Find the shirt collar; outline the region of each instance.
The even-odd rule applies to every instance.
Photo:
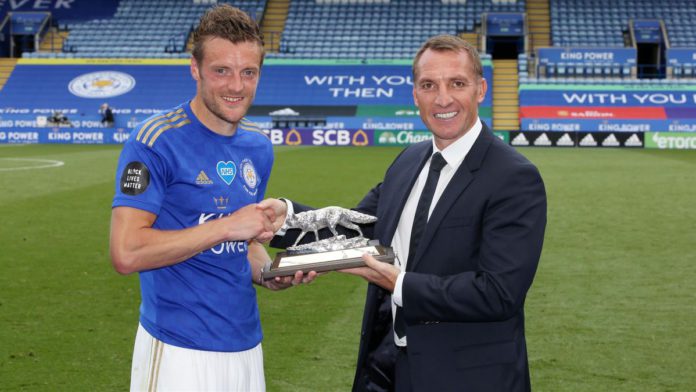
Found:
[[[433,146],[433,153],[440,152],[449,166],[456,170],[462,162],[472,147],[479,135],[482,129],[482,124],[479,117],[476,121],[472,128],[467,131],[464,135],[443,150],[439,150],[436,145],[434,138],[432,142]]]

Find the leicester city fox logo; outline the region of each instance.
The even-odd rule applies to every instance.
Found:
[[[258,176],[255,168],[253,164],[250,159],[245,159],[241,162],[240,169],[241,173],[244,183],[244,188],[250,195],[255,196],[257,192]]]

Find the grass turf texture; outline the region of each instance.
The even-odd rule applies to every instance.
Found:
[[[549,219],[542,261],[526,304],[528,345],[533,387],[536,391],[689,391],[696,382],[696,334],[692,331],[696,320],[696,254],[693,250],[696,216],[693,200],[696,189],[696,152],[601,149],[524,149],[520,150],[539,166],[546,183],[549,201]],[[122,277],[113,272],[108,259],[108,234],[114,172],[120,147],[116,146],[0,146],[0,367],[0,390],[127,390],[132,347],[136,327],[139,296],[137,275]],[[354,277],[331,273],[309,285],[282,292],[257,291],[263,326],[267,386],[269,391],[348,391],[352,382],[366,283]],[[400,148],[276,148],[276,164],[267,195],[285,196],[314,205],[354,205],[380,178]],[[63,167],[20,171],[1,170],[20,165],[7,157],[54,159],[66,162]]]

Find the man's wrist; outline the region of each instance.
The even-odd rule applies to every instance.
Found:
[[[288,219],[286,219],[290,216],[294,215],[294,208],[293,204],[290,200],[283,198],[279,198],[279,200],[283,201],[286,205],[286,214],[283,225],[274,233],[277,236],[284,236],[286,232],[289,228],[287,224]]]

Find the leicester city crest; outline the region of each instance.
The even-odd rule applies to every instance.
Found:
[[[258,180],[258,176],[255,168],[250,159],[245,159],[241,162],[240,169],[244,183],[244,187],[246,191],[252,195],[256,195],[257,191]]]
[[[68,88],[71,93],[79,97],[86,98],[106,98],[115,97],[126,93],[130,91],[135,87],[136,81],[132,76],[124,72],[112,71],[99,71],[81,75],[70,81]]]

